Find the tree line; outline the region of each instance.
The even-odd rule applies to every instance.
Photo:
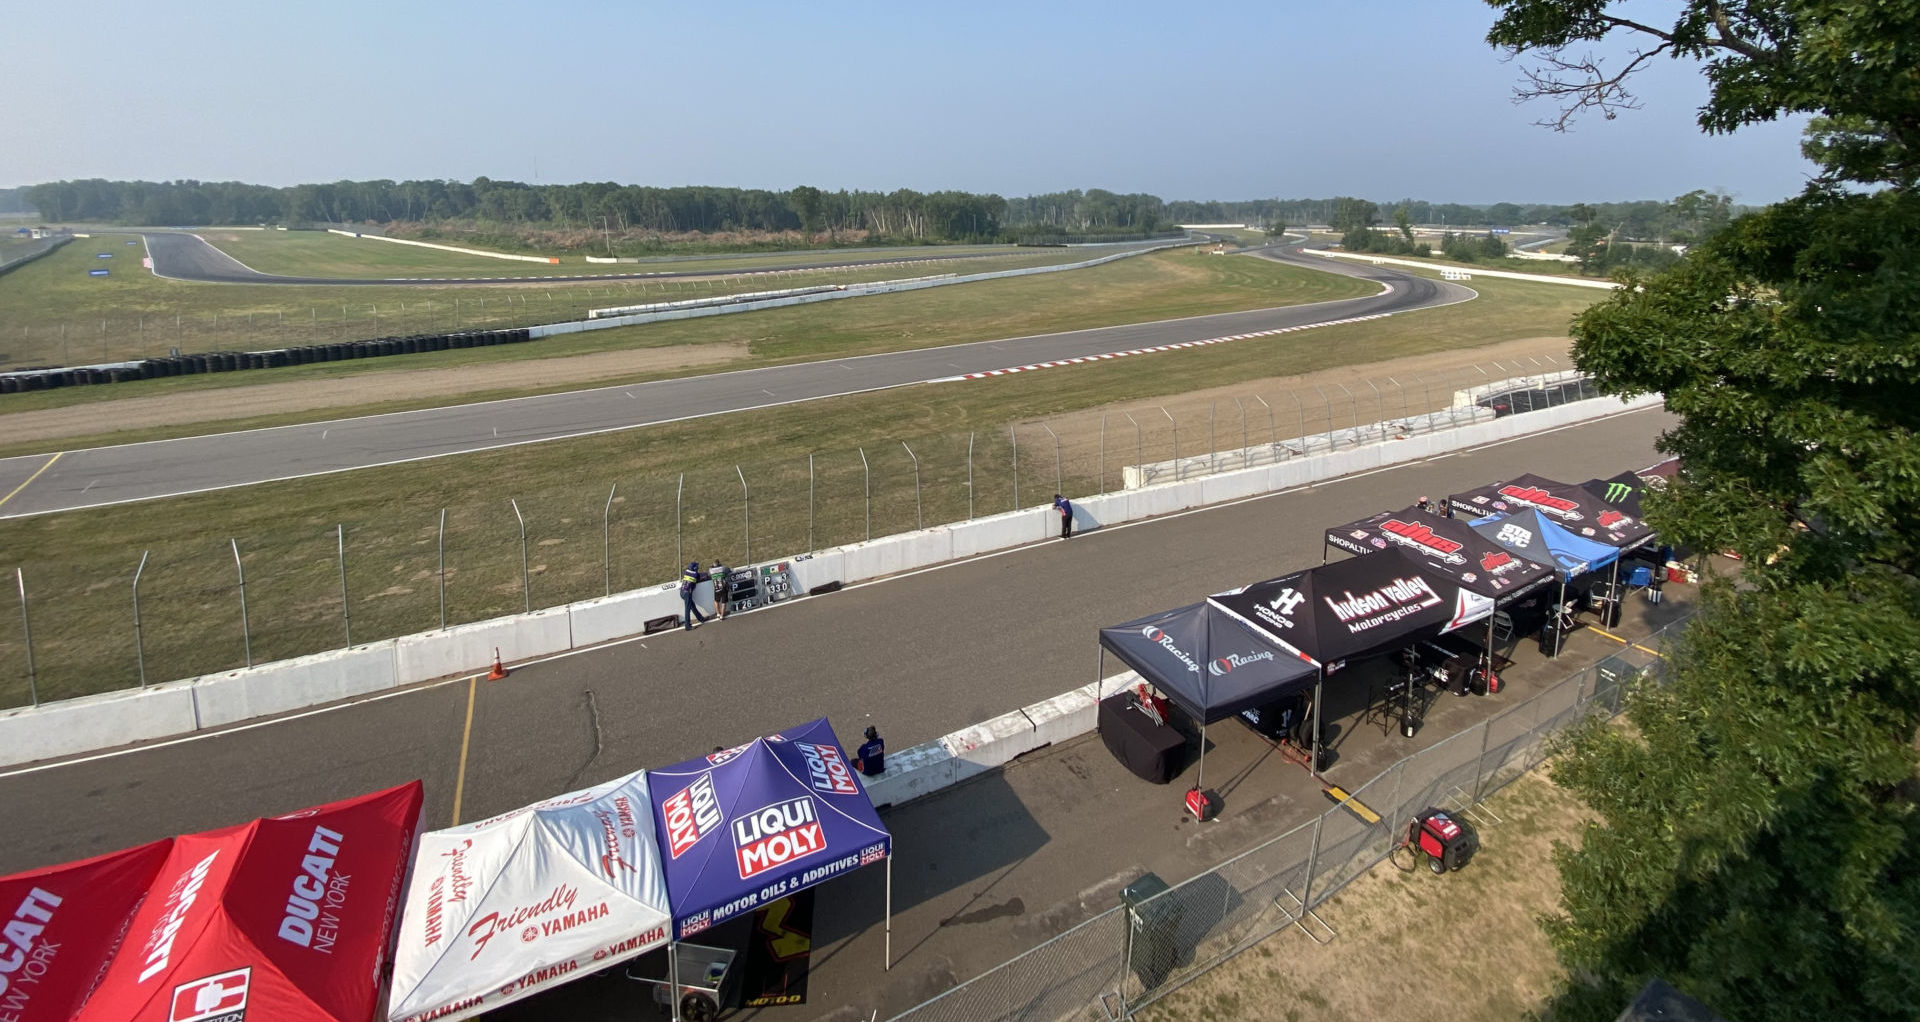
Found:
[[[480,177],[474,180],[342,181],[274,187],[237,182],[68,180],[15,189],[25,206],[56,222],[114,222],[136,226],[205,226],[223,224],[466,222],[668,234],[752,231],[835,235],[850,232],[916,241],[1012,240],[1077,235],[1150,234],[1184,222],[1242,222],[1263,226],[1331,223],[1345,198],[1219,202],[1167,201],[1150,194],[1075,189],[1008,199],[992,193],[837,190],[803,186],[784,191],[701,186],[659,187],[611,183],[533,184]],[[1644,239],[1678,236],[1672,203],[1644,202],[1523,206],[1511,203],[1478,206],[1407,199],[1388,204],[1418,223],[1441,223],[1463,227],[1543,223],[1570,227],[1602,223],[1614,237]]]

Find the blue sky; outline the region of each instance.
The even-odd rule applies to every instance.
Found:
[[[1798,154],[1799,120],[1709,138],[1693,122],[1706,90],[1696,68],[1664,61],[1638,82],[1646,108],[1559,134],[1532,125],[1553,109],[1510,102],[1518,71],[1482,41],[1493,12],[1477,0],[1220,3],[727,4],[418,2],[302,4],[105,2],[8,5],[0,110],[0,187],[71,177],[236,179],[277,185],[348,178],[475,178],[785,187],[994,191],[1008,196],[1087,186],[1196,199],[1354,195],[1467,202],[1562,202],[1671,197],[1698,187],[1724,189],[1744,203],[1767,203],[1799,190],[1811,168]]]

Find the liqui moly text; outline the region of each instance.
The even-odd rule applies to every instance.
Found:
[[[817,819],[813,800],[809,795],[773,804],[734,819],[731,824],[739,875],[743,881],[793,861],[825,850],[824,833]]]
[[[666,799],[662,805],[662,812],[668,833],[670,857],[676,859],[721,825],[722,816],[709,774],[703,774],[690,785]]]
[[[796,743],[795,748],[800,752],[808,767],[810,784],[815,790],[831,794],[857,794],[859,789],[838,748],[811,743]]]

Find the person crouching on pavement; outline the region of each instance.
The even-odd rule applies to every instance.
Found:
[[[699,562],[695,561],[689,564],[683,573],[679,588],[683,601],[683,629],[691,631],[694,626],[693,620],[697,617],[703,625],[710,619],[699,610],[696,604],[696,594],[699,583],[707,580],[711,577],[700,569]]]

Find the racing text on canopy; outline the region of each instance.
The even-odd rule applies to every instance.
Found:
[[[1207,602],[1167,611],[1100,630],[1099,642],[1203,725],[1276,700],[1313,682],[1315,667],[1234,616]]]
[[[1397,548],[1366,557],[1323,565],[1211,597],[1211,601],[1316,665],[1334,669],[1347,659],[1376,653],[1401,645],[1420,634],[1450,631],[1490,615],[1493,601],[1449,582]]]
[[[669,912],[646,775],[642,771],[485,820],[422,835],[399,930],[389,1015],[396,1022],[462,1019],[602,969],[666,943]]]
[[[856,774],[849,767],[829,723],[821,719],[720,752],[649,773],[649,789],[673,917],[674,939],[684,939],[734,916],[889,856],[890,839]]]
[[[363,1022],[373,1016],[395,909],[419,823],[423,789],[416,783],[253,823],[172,839],[142,902],[125,925],[125,935],[91,995],[72,1017],[77,1022],[167,1022],[245,1017],[280,1022]]]
[[[1539,512],[1568,532],[1620,549],[1630,549],[1645,543],[1652,535],[1651,529],[1621,508],[1608,503],[1599,495],[1579,486],[1563,483],[1529,474],[1513,480],[1450,496],[1448,500],[1456,512],[1471,518],[1530,509]]]
[[[1325,544],[1354,554],[1370,555],[1395,547],[1417,556],[1429,570],[1442,574],[1458,586],[1490,598],[1506,600],[1552,580],[1547,566],[1519,557],[1473,530],[1465,520],[1446,518],[1411,507],[1399,511],[1383,513],[1326,530]]]

